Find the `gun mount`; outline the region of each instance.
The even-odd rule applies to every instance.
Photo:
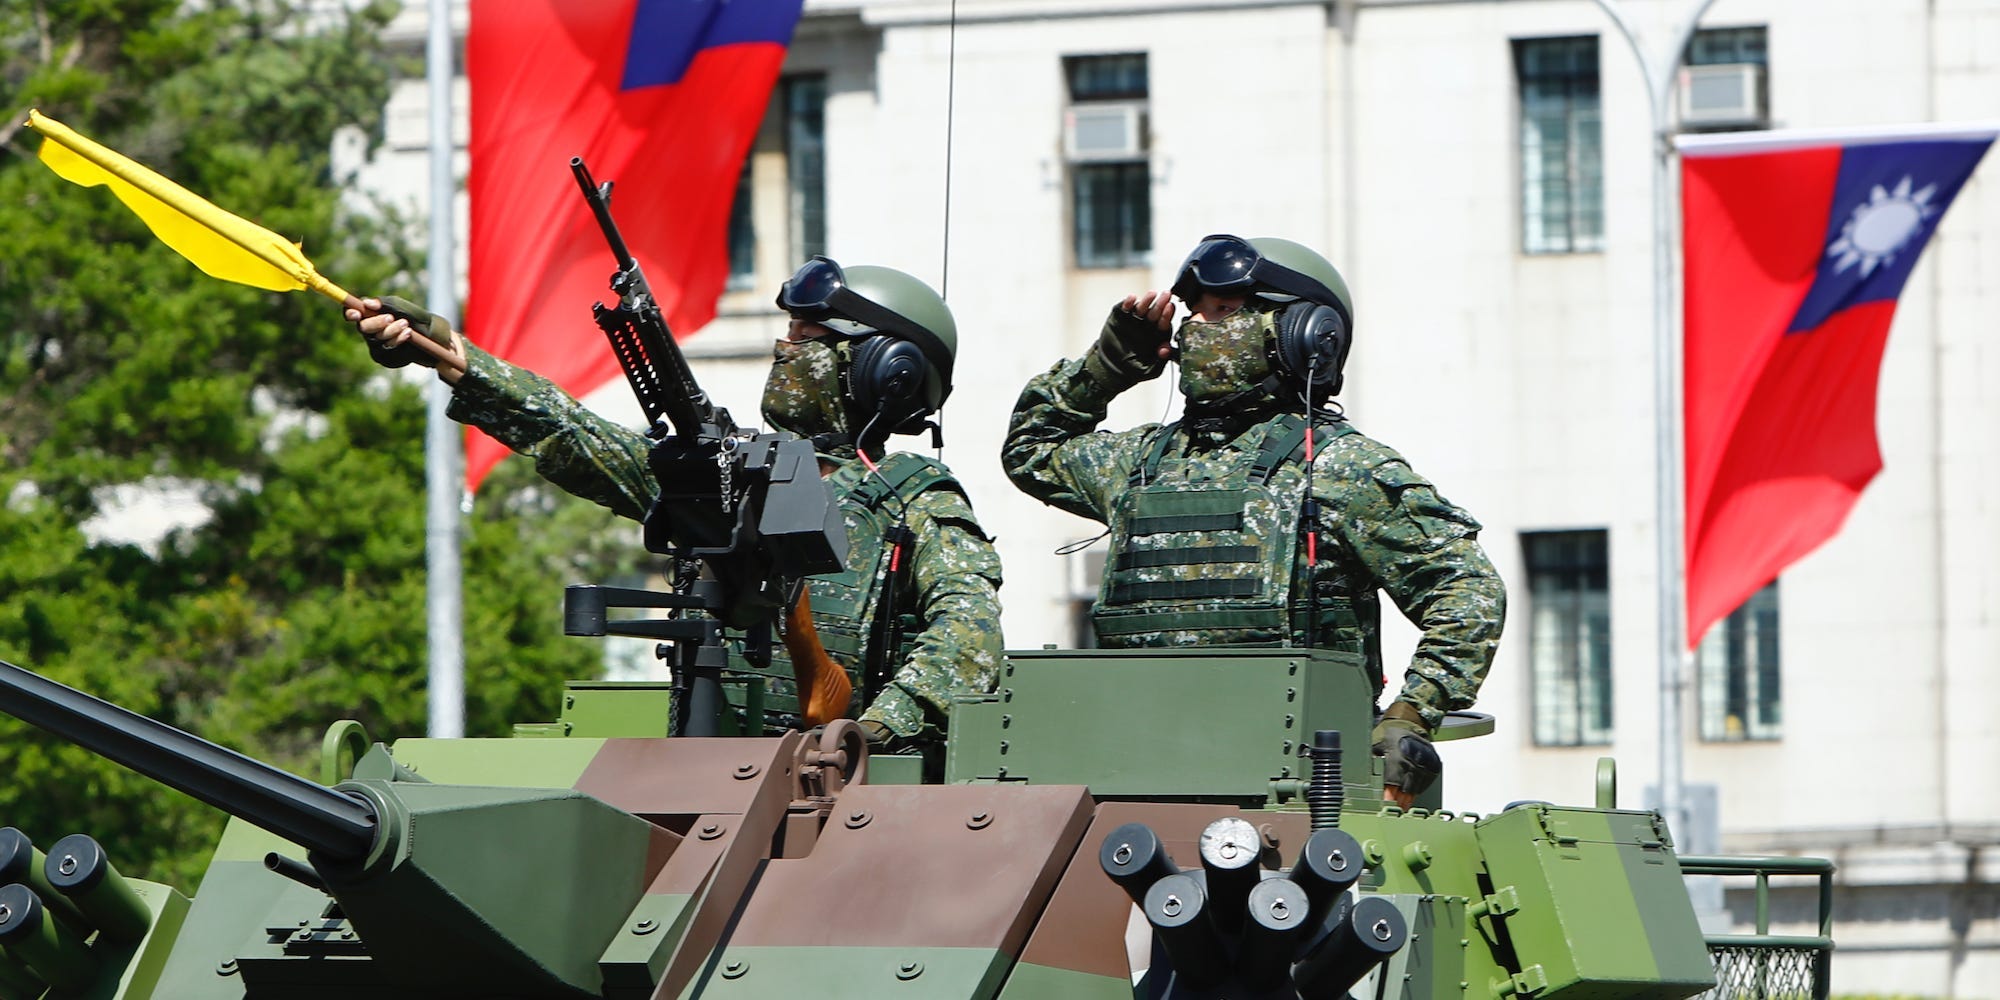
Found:
[[[654,444],[647,461],[661,490],[643,522],[646,549],[708,570],[713,581],[698,585],[692,572],[678,572],[671,596],[601,587],[566,594],[566,633],[573,635],[623,634],[662,638],[661,657],[670,659],[681,695],[674,704],[674,735],[718,736],[723,703],[719,678],[728,658],[720,626],[745,632],[746,654],[753,663],[769,663],[771,629],[782,611],[797,601],[804,576],[840,570],[847,554],[846,531],[821,479],[813,445],[789,433],[761,433],[742,428],[700,388],[658,305],[640,262],[632,254],[609,211],[612,183],[597,184],[580,156],[570,160],[572,174],[618,264],[608,283],[619,298],[614,305],[592,304],[593,319],[606,336],[647,418]],[[619,631],[604,620],[607,607],[673,608],[675,626]]]

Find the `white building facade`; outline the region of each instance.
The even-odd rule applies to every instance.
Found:
[[[1322,250],[1354,289],[1357,335],[1342,403],[1359,428],[1388,443],[1486,525],[1481,539],[1510,586],[1510,626],[1477,708],[1499,718],[1495,735],[1444,747],[1452,806],[1490,813],[1517,797],[1588,802],[1596,757],[1621,761],[1629,802],[1658,775],[1652,144],[1645,86],[1627,43],[1591,0],[809,0],[745,179],[731,289],[715,322],[685,343],[705,385],[740,415],[751,413],[781,319],[770,299],[804,254],[901,267],[944,289],[959,321],[961,345],[943,452],[1002,548],[1007,645],[1078,644],[1096,577],[1089,553],[1054,554],[1100,529],[1027,498],[1006,482],[997,459],[1009,409],[1028,378],[1085,349],[1119,296],[1166,285],[1183,255],[1205,233],[1284,236]],[[2000,998],[2000,715],[2000,429],[2000,166],[1986,163],[1951,209],[1902,296],[1882,371],[1877,421],[1886,465],[1839,534],[1717,630],[1689,672],[1682,737],[1688,782],[1714,785],[1721,851],[1828,855],[1840,862],[1835,992]],[[2000,6],[1985,0],[1719,0],[1689,52],[1702,103],[1692,112],[1717,127],[1829,127],[2000,119]],[[386,151],[361,168],[364,183],[422,205],[424,84],[398,91]],[[1688,13],[1684,0],[1622,0],[1624,13],[1656,49]],[[1176,410],[1171,376],[1133,391],[1114,408],[1112,427],[1158,419]],[[613,415],[637,417],[617,384],[592,401]],[[424,13],[416,3],[396,28],[420,48]],[[1414,633],[1398,620],[1384,645],[1392,666]],[[1804,896],[1781,896],[1780,920],[1810,919]]]

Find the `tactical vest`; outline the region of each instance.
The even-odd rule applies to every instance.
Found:
[[[1261,424],[1262,440],[1244,439],[1241,457],[1218,478],[1195,481],[1180,467],[1163,482],[1159,471],[1173,440],[1184,437],[1169,430],[1158,434],[1115,504],[1108,522],[1111,544],[1093,619],[1101,645],[1107,648],[1194,646],[1271,647],[1305,645],[1309,624],[1314,646],[1363,654],[1367,632],[1353,598],[1334,582],[1327,544],[1319,546],[1319,567],[1309,572],[1300,535],[1302,494],[1295,487],[1282,495],[1269,484],[1273,473],[1302,453],[1306,422],[1296,414]],[[1345,422],[1320,426],[1320,433],[1333,438],[1354,432]]]
[[[935,462],[917,455],[893,452],[879,464],[879,474],[869,473],[837,500],[848,535],[849,553],[846,567],[841,572],[812,576],[807,580],[812,616],[820,641],[831,658],[847,670],[855,693],[846,716],[857,717],[863,711],[868,668],[871,664],[891,677],[905,660],[921,630],[910,563],[915,553],[905,552],[895,608],[887,609],[886,634],[891,654],[879,662],[875,659],[882,600],[891,576],[889,534],[899,521],[901,509],[927,490],[942,484],[958,490],[957,482]],[[741,654],[740,645],[732,648],[730,670],[764,678],[764,712],[769,726],[787,728],[800,712],[792,666],[781,642],[774,639],[772,661],[768,668],[753,667]],[[731,685],[730,701],[741,709],[741,687]]]

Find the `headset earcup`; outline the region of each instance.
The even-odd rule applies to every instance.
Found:
[[[1279,315],[1276,334],[1277,357],[1282,373],[1294,389],[1303,389],[1309,376],[1312,382],[1311,395],[1314,402],[1338,394],[1343,382],[1342,372],[1351,342],[1345,316],[1331,306],[1300,300],[1286,307]]]
[[[864,339],[854,348],[850,382],[853,401],[865,414],[880,414],[891,429],[910,417],[930,410],[924,397],[930,366],[917,344],[894,337],[877,335]]]

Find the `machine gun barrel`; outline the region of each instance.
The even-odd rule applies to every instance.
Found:
[[[0,710],[333,860],[351,861],[366,857],[376,841],[378,820],[371,804],[270,766],[160,722],[136,714],[0,660]]]
[[[598,185],[580,156],[569,161],[575,179],[613,253],[618,269],[611,278],[611,287],[621,298],[615,309],[598,304],[592,316],[604,331],[652,427],[664,416],[677,434],[691,441],[705,436],[724,437],[734,435],[738,429],[725,411],[715,406],[700,388],[685,357],[665,323],[639,263],[631,253],[611,215],[609,204],[610,184]]]

